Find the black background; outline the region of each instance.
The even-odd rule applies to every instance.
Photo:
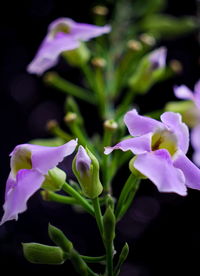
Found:
[[[49,137],[45,127],[47,120],[56,118],[61,123],[63,115],[63,103],[65,96],[58,92],[45,86],[40,78],[26,73],[26,67],[33,57],[46,32],[48,24],[56,18],[64,16],[72,18],[78,22],[92,23],[91,8],[96,3],[92,1],[82,1],[30,0],[28,1],[5,1],[1,11],[0,38],[1,36],[0,53],[0,145],[0,205],[3,205],[4,189],[9,169],[9,159],[8,155],[17,144],[24,143],[34,138]],[[142,185],[131,209],[123,220],[119,224],[117,231],[118,236],[115,244],[118,250],[126,240],[130,246],[130,254],[121,274],[122,276],[187,275],[200,275],[199,263],[200,247],[200,192],[190,190],[188,196],[184,198],[173,194],[159,194],[153,185],[145,181]],[[29,264],[22,256],[21,242],[38,242],[51,244],[47,234],[48,221],[61,228],[74,243],[74,245],[82,254],[95,255],[104,253],[94,220],[87,215],[75,212],[71,207],[43,202],[39,193],[30,198],[28,211],[20,215],[17,222],[11,221],[0,227],[0,267],[7,274],[12,272],[25,274],[40,273],[47,273],[51,276],[55,273],[64,273],[68,275],[76,275],[69,262],[62,266],[46,266]],[[145,98],[137,98],[142,113],[151,111],[155,108],[162,108],[166,101],[175,99],[172,89],[173,85],[184,83],[192,87],[199,77],[198,66],[199,50],[197,32],[172,41],[162,41],[161,45],[166,45],[168,49],[168,59],[179,59],[183,65],[183,73],[175,78],[155,86]],[[195,1],[177,1],[169,0],[166,12],[176,16],[185,15],[195,15],[197,10]],[[77,82],[81,77],[60,61],[59,68],[67,70],[67,77]],[[98,122],[87,114],[86,106],[80,102],[82,110],[89,125],[95,126]],[[0,208],[0,216],[4,209]],[[121,186],[120,182],[116,194]]]

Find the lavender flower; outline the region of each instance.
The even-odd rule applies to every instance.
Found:
[[[151,63],[152,69],[155,70],[160,68],[164,68],[166,65],[167,50],[166,47],[161,47],[157,49],[152,52],[149,56],[149,60]]]
[[[194,92],[191,91],[187,86],[183,85],[174,87],[174,92],[177,98],[188,100],[192,101],[193,105],[188,105],[189,109],[185,111],[187,112],[185,117],[189,117],[187,119],[189,118],[189,125],[193,127],[191,133],[191,143],[194,149],[193,160],[199,167],[200,165],[200,79],[196,84],[194,88]]]
[[[33,61],[29,64],[27,69],[29,73],[34,73],[38,75],[42,75],[45,71],[54,66],[58,62],[58,58],[61,53],[65,51],[71,50],[80,47],[80,41],[87,41],[93,38],[109,32],[111,30],[110,26],[103,26],[103,27],[87,24],[82,23],[78,23],[69,18],[59,18],[54,21],[49,25],[48,32],[41,45]]]
[[[180,114],[171,112],[166,112],[161,115],[161,122],[148,117],[140,116],[134,108],[132,111],[127,112],[124,118],[125,123],[131,135],[136,137],[128,139],[122,141],[113,147],[109,147],[105,148],[105,154],[109,154],[116,149],[120,149],[123,151],[131,150],[136,156],[135,160],[133,163],[134,168],[147,177],[155,184],[160,192],[174,192],[183,196],[187,194],[187,187],[200,190],[200,170],[184,155],[188,152],[189,138],[189,134],[187,126],[182,122]]]
[[[18,214],[24,212],[27,208],[27,202],[30,197],[41,187],[49,170],[55,167],[67,156],[73,153],[75,149],[77,144],[77,140],[71,140],[71,141],[61,146],[57,147],[50,147],[40,146],[28,144],[17,145],[11,154],[11,170],[6,184],[5,201],[3,208],[4,208],[4,214],[2,219],[1,224],[9,220],[18,219]]]

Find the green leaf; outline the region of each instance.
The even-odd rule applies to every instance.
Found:
[[[56,265],[64,263],[65,259],[63,253],[63,252],[60,247],[53,246],[49,246],[37,243],[24,243],[22,244],[23,248],[23,252],[25,257],[29,262],[37,264],[43,264]]]
[[[30,141],[29,143],[31,144],[45,146],[53,147],[63,145],[65,142],[65,140],[59,137],[54,138],[40,139],[35,139]]]
[[[171,38],[176,37],[180,35],[186,34],[194,30],[194,29],[198,27],[196,19],[192,17],[185,17],[177,18],[172,16],[161,14],[155,14],[147,17],[143,20],[141,26],[144,32],[149,32],[158,38]]]

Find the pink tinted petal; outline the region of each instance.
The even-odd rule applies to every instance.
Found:
[[[67,36],[63,34],[60,34],[55,37],[56,38],[51,38],[51,39],[47,36],[44,40],[32,62],[28,65],[27,70],[30,73],[34,73],[38,75],[42,75],[45,71],[54,66],[58,62],[58,58],[60,54],[64,51],[72,50],[80,46],[79,42],[69,36],[70,37],[65,37]]]
[[[200,167],[200,148],[199,150],[195,150],[195,152],[193,154],[192,159],[195,164],[199,167]]]
[[[185,153],[187,152],[189,145],[189,132],[188,128],[185,123],[182,122],[182,119],[180,114],[172,112],[166,112],[161,115],[161,120],[165,125],[168,129],[176,135],[179,148]]]
[[[157,69],[165,67],[166,63],[167,51],[166,47],[161,47],[155,50],[149,55],[149,59],[153,66],[153,68],[156,68]]]
[[[192,129],[191,134],[191,141],[192,147],[196,150],[200,150],[200,124],[198,125]]]
[[[185,155],[185,154],[180,151],[175,155],[173,163],[175,167],[181,169],[184,174],[186,181],[186,186],[188,186],[190,188],[200,190],[200,169],[191,162]]]
[[[37,170],[44,174],[45,174],[51,169],[57,166],[66,156],[71,155],[74,151],[77,145],[77,141],[76,140],[72,140],[67,143],[61,146],[55,147],[50,147],[31,145],[30,149],[31,149],[32,154],[32,167]]]
[[[174,93],[177,98],[182,99],[189,100],[193,100],[194,98],[193,93],[187,86],[183,85],[179,86],[175,86],[174,89]]]
[[[111,31],[111,27],[107,25],[102,27],[89,24],[81,23],[74,23],[71,30],[70,35],[72,35],[75,39],[83,41],[87,41],[91,39],[102,35],[110,32]]]
[[[83,147],[84,146],[79,146],[79,147],[76,157],[76,167],[77,171],[83,172],[84,171],[88,171],[90,169],[91,161],[91,160],[86,151]]]
[[[187,194],[186,188],[184,183],[185,181],[183,173],[178,169],[174,167],[172,162],[171,157],[167,150],[162,149],[153,152],[144,154],[138,155],[134,163],[134,167],[140,172],[151,180],[157,187],[160,192],[173,192],[183,196]]]
[[[112,147],[106,147],[104,153],[107,154],[111,153],[113,150],[118,149],[125,151],[131,150],[134,154],[141,154],[147,152],[151,150],[151,141],[152,133],[148,133],[148,134],[138,137],[127,139],[122,141],[116,145]]]
[[[195,103],[199,109],[200,107],[200,80],[195,84],[194,93],[194,99]]]
[[[5,202],[3,207],[4,209],[4,214],[0,224],[2,224],[7,221],[13,219],[17,220],[18,218],[18,214],[24,212],[27,208],[27,204],[26,204],[28,200],[41,186],[44,179],[44,176],[42,175],[37,171],[33,169],[29,170],[20,170],[17,175],[16,180],[15,186],[14,187],[10,187],[7,191]]]
[[[135,108],[125,114],[124,119],[124,121],[129,131],[132,136],[138,136],[146,134],[150,132],[154,132],[155,130],[159,128],[163,128],[163,124],[156,120],[151,118],[139,115]]]

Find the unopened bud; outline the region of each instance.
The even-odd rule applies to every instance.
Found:
[[[118,127],[117,121],[116,123],[115,121],[111,119],[112,120],[106,120],[104,123],[104,128],[111,131],[115,131]]]
[[[105,6],[98,5],[96,6],[92,9],[92,10],[94,14],[102,16],[106,16],[108,13],[108,8]]]
[[[147,177],[141,173],[134,167],[134,163],[137,157],[138,156],[134,156],[129,162],[129,168],[133,175],[135,175],[137,178],[142,179],[147,179]]]
[[[58,246],[63,250],[63,252],[67,254],[67,255],[71,255],[70,254],[73,248],[73,244],[67,238],[61,230],[54,226],[50,224],[49,223],[48,229],[48,233],[51,240]]]
[[[127,44],[128,49],[132,50],[133,51],[140,51],[142,49],[142,45],[139,41],[135,40],[131,39],[133,40],[129,40]]]
[[[77,114],[72,112],[69,112],[65,115],[64,120],[67,124],[68,124],[73,122],[77,120]]]
[[[48,191],[57,191],[61,190],[62,187],[65,181],[66,177],[66,176],[65,172],[60,169],[56,167],[48,171],[47,175],[45,175],[45,179],[42,184],[42,188]]]
[[[106,60],[100,57],[96,57],[92,59],[91,62],[94,67],[101,68],[105,68],[106,64]]]
[[[36,264],[41,264],[56,265],[64,263],[65,260],[63,252],[60,247],[54,246],[49,246],[37,243],[24,243],[22,244],[23,248],[23,253],[26,259],[30,262]]]
[[[115,229],[116,219],[113,211],[111,207],[109,206],[108,206],[104,215],[103,218],[104,233],[103,236],[105,243],[105,244],[109,244],[114,240],[115,236]]]
[[[154,46],[156,42],[155,38],[152,36],[148,34],[144,33],[142,34],[141,34],[139,38],[140,38],[141,41],[145,44],[149,46]]]
[[[81,146],[79,146],[78,152],[73,161],[72,168],[74,173],[78,180],[84,194],[86,196],[89,198],[94,198],[98,197],[101,193],[103,189],[102,185],[99,178],[99,164],[97,159],[87,148],[85,149]]]
[[[179,74],[183,71],[183,67],[180,61],[176,60],[171,60],[169,63],[169,65],[173,72],[174,72],[178,74]]]
[[[46,127],[48,131],[52,131],[54,129],[58,126],[58,122],[55,120],[49,120],[46,125]]]

